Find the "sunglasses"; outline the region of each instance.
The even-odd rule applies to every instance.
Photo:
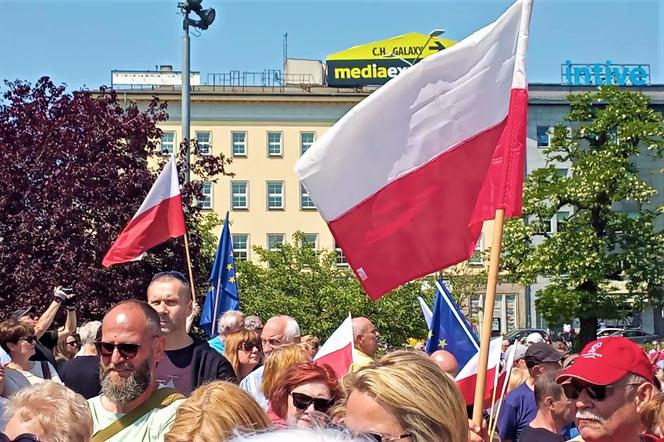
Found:
[[[15,438],[11,440],[5,433],[0,433],[0,442],[40,442],[39,437],[34,434],[28,433],[21,434]]]
[[[292,392],[291,396],[293,400],[293,405],[299,410],[306,410],[313,403],[314,408],[316,411],[324,413],[334,404],[335,400],[334,399],[330,399],[314,398],[304,394]]]
[[[130,343],[121,343],[117,344],[109,342],[100,341],[96,341],[95,346],[99,354],[104,357],[111,357],[115,349],[117,349],[119,354],[125,359],[130,359],[134,358],[137,354],[140,348],[140,344]]]
[[[19,338],[18,341],[24,341],[30,344],[32,344],[36,342],[37,341],[37,337],[33,335],[32,336],[28,336]]]
[[[76,341],[70,341],[66,342],[67,345],[72,346],[80,346],[81,342],[78,340],[74,340]]]
[[[178,271],[173,270],[169,271],[160,272],[154,275],[151,281],[155,281],[154,280],[164,276],[170,276],[175,278],[186,284],[189,284],[187,277],[182,273]]]
[[[399,436],[394,437],[390,436],[384,436],[378,433],[369,432],[365,432],[357,435],[371,441],[382,442],[393,442],[408,438],[412,438],[413,436],[412,434],[408,433],[403,434]]]
[[[239,345],[239,349],[241,349],[246,352],[251,352],[255,348],[259,351],[263,350],[262,349],[260,342],[256,342],[246,341]]]
[[[603,401],[607,396],[609,392],[615,388],[613,385],[606,385],[606,386],[590,384],[583,384],[574,381],[561,385],[565,394],[568,399],[577,400],[583,390],[585,390],[590,398],[597,401]]]

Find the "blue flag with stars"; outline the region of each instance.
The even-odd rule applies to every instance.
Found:
[[[429,335],[425,351],[430,354],[437,350],[443,349],[453,354],[457,360],[460,370],[479,350],[479,340],[442,281],[436,281],[437,291]]]
[[[233,245],[229,225],[229,214],[227,212],[217,251],[212,268],[211,274],[209,279],[211,286],[206,295],[205,303],[201,313],[199,325],[205,331],[208,336],[213,337],[217,335],[217,322],[219,318],[225,311],[232,310],[237,310],[239,307],[239,299],[235,265],[233,253]]]

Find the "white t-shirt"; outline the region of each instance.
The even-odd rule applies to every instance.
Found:
[[[176,411],[184,399],[180,399],[163,408],[155,408],[138,419],[130,426],[122,430],[111,438],[106,440],[113,442],[162,442],[166,433],[170,430],[172,424],[175,418]],[[94,428],[93,434],[107,427],[124,415],[123,413],[114,413],[107,410],[103,407],[101,400],[101,395],[88,399],[88,402],[93,419]]]
[[[5,382],[4,389],[1,395],[8,398],[22,389],[45,381],[42,370],[42,366],[40,362],[31,362],[31,368],[28,370],[24,370],[20,369],[15,366],[5,368]],[[49,363],[47,362],[51,375],[51,380],[61,384],[62,382],[58,375],[56,369]]]

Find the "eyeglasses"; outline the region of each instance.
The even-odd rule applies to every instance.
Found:
[[[117,344],[109,342],[100,341],[96,341],[95,344],[97,351],[101,356],[108,357],[112,356],[115,349],[117,349],[120,355],[125,359],[130,359],[134,358],[137,354],[140,348],[140,344],[132,343],[119,343]]]
[[[241,349],[246,352],[251,352],[255,348],[259,351],[263,350],[262,349],[260,342],[256,342],[246,341],[244,342],[243,342],[239,345],[239,349]]]
[[[574,381],[560,385],[562,386],[565,395],[568,399],[577,400],[583,390],[585,390],[591,399],[597,401],[604,401],[611,391],[615,390],[615,385],[608,385],[582,384]],[[638,384],[630,383],[629,385],[640,385]]]
[[[399,436],[385,436],[381,434],[372,432],[365,432],[363,433],[355,434],[355,436],[359,436],[364,438],[368,440],[379,442],[393,442],[408,438],[412,438],[414,436],[410,433],[405,433]]]
[[[81,342],[82,341],[76,340],[72,341],[67,341],[66,344],[70,346],[80,346]]]
[[[151,281],[155,281],[155,280],[164,276],[170,276],[175,278],[188,285],[190,283],[189,282],[186,276],[182,273],[178,271],[172,270],[168,271],[160,272],[154,275]]]
[[[37,337],[34,335],[30,336],[27,336],[19,338],[18,337],[18,341],[24,341],[30,344],[32,344],[36,342],[37,341]]]
[[[34,434],[29,433],[25,433],[21,434],[15,438],[11,440],[5,433],[0,433],[0,442],[41,442],[38,436]]]
[[[333,399],[314,398],[304,394],[300,393],[292,392],[291,396],[293,400],[293,405],[299,410],[306,410],[313,402],[314,410],[325,413],[334,404],[335,400]]]
[[[274,347],[278,347],[282,345],[283,344],[281,339],[273,338],[267,339],[263,339],[261,338],[262,345],[265,346],[266,344],[270,344],[270,346]]]

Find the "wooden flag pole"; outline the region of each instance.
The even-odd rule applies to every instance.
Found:
[[[188,235],[185,231],[184,238],[185,250],[189,276],[191,292],[192,292],[192,298],[195,304],[197,304],[197,300],[195,290],[195,286],[193,276],[193,272],[191,260],[190,256],[190,252],[188,240]]]
[[[490,258],[489,270],[481,333],[478,371],[474,397],[473,412],[473,422],[481,427],[486,378],[489,354],[496,291],[503,233],[505,211],[502,209],[496,209]]]

